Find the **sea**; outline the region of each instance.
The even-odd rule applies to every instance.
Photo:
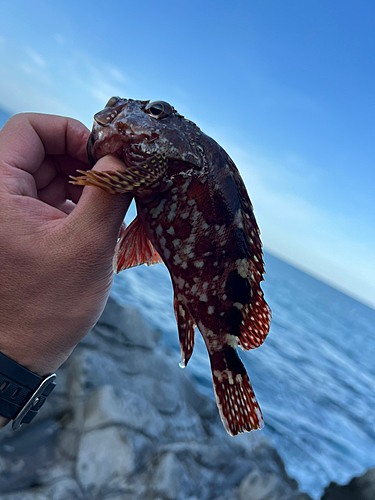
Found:
[[[246,368],[264,415],[265,426],[262,431],[276,448],[282,457],[289,475],[297,480],[301,489],[316,499],[320,498],[325,487],[332,481],[343,485],[375,465],[375,310],[359,302],[270,254],[265,252],[266,277],[262,286],[273,317],[270,333],[265,342],[259,349],[238,352]],[[176,351],[176,364],[180,360],[178,337],[173,308],[173,291],[168,271],[163,264],[148,267],[142,266],[124,271],[115,277],[112,293],[119,301],[134,306],[151,325],[162,332],[162,342],[169,348]],[[198,332],[193,356],[185,370],[190,373],[203,393],[214,399],[208,355],[202,338]],[[132,207],[129,219],[134,215]]]
[[[269,337],[260,348],[247,352],[239,351],[240,356],[246,367],[265,418],[265,426],[262,431],[276,448],[282,457],[289,475],[297,480],[301,488],[317,500],[321,497],[324,487],[333,481],[343,485],[375,465],[375,310],[368,307],[270,254],[265,252],[266,278],[262,286],[273,316]],[[149,267],[141,266],[116,275],[111,293],[121,302],[134,306],[151,325],[162,332],[162,342],[176,353],[176,364],[180,359],[177,329],[173,309],[173,295],[170,277],[163,264]],[[198,388],[214,400],[208,356],[201,336],[197,333],[194,353],[186,369],[195,380]],[[0,129],[9,115],[0,109]],[[127,217],[127,223],[135,216],[135,209],[132,205]]]

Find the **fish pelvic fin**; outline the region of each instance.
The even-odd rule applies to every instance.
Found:
[[[174,310],[178,328],[180,346],[181,350],[181,360],[179,364],[180,368],[185,368],[187,366],[188,362],[192,355],[194,347],[195,337],[195,322],[188,309],[179,298],[175,291],[174,300]]]
[[[234,436],[240,433],[259,429],[263,428],[264,424],[261,410],[258,404],[245,368],[238,356],[237,351],[227,344],[223,349],[210,355],[212,374],[216,401],[221,419],[225,428],[229,435]]]
[[[151,265],[163,262],[162,259],[153,246],[146,234],[143,226],[138,216],[137,216],[127,228],[121,229],[118,241],[115,250],[115,254],[113,262],[114,271],[117,273],[129,268],[144,264]]]
[[[105,171],[103,172],[92,170],[87,171],[77,170],[78,173],[83,175],[78,177],[70,176],[70,183],[76,185],[96,187],[112,194],[121,194],[129,192],[133,192],[134,194],[147,195],[149,194],[148,188],[152,190],[160,185],[160,181],[166,172],[168,167],[168,161],[165,155],[157,155],[148,162],[137,166],[130,167],[123,171]]]

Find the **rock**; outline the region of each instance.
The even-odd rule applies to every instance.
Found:
[[[173,453],[169,452],[161,456],[154,470],[150,488],[151,492],[167,500],[173,500],[179,497],[180,487],[181,477],[183,473],[183,469],[179,461]]]
[[[153,330],[143,321],[142,317],[132,306],[120,305],[114,297],[110,296],[106,306],[95,330],[95,335],[103,337],[104,343],[110,336],[111,340],[111,348],[115,347],[116,343],[124,345],[136,346],[151,349],[155,347],[160,337],[160,332]]]
[[[336,483],[332,483],[327,487],[321,500],[375,500],[375,467],[369,470],[362,476],[352,479],[348,485],[341,486]]]
[[[296,482],[288,477],[278,454],[258,432],[232,438],[227,435],[221,423],[214,401],[201,394],[187,372],[179,369],[177,356],[158,344],[159,334],[146,325],[136,311],[110,298],[103,314],[97,325],[58,372],[57,386],[34,423],[14,433],[8,430],[0,434],[0,500],[81,500],[96,498],[103,500],[246,500],[310,500],[298,491]]]
[[[124,441],[115,426],[102,429],[94,430],[86,433],[82,436],[77,459],[76,474],[77,479],[85,494],[93,498],[98,497],[104,497],[105,492],[103,488],[113,489],[117,482],[122,486],[125,478],[133,471],[134,465],[133,449],[131,443]]]
[[[100,427],[112,425],[123,425],[140,432],[148,436],[156,438],[164,432],[165,424],[157,413],[155,408],[142,396],[123,389],[117,389],[116,394],[113,387],[107,385],[99,389],[88,402],[85,413],[85,418],[84,427],[85,431],[91,430]]]

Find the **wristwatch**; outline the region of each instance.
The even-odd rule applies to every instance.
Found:
[[[48,396],[56,386],[55,379],[57,378],[55,373],[44,378],[38,375],[17,363],[0,352],[0,416],[13,420],[12,427],[15,431],[24,423],[30,423],[37,414]]]

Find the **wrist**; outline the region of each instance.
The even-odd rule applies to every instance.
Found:
[[[4,428],[9,422],[10,420],[4,417],[0,416],[0,430]]]

